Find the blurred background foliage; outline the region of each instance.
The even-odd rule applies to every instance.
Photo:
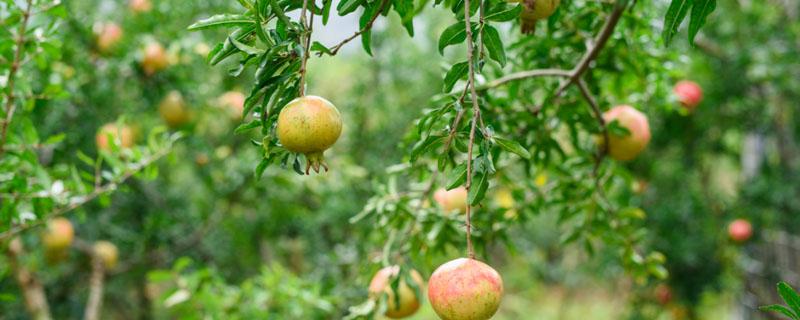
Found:
[[[445,10],[426,9],[415,19],[416,37],[409,37],[395,14],[377,21],[370,57],[353,43],[336,56],[309,60],[309,91],[333,101],[343,113],[345,128],[341,140],[329,151],[330,173],[301,177],[288,168],[270,167],[260,179],[252,173],[263,155],[250,142],[257,135],[232,133],[241,120],[219,100],[229,90],[247,94],[253,81],[252,69],[235,78],[225,73],[238,65],[232,60],[210,68],[205,57],[214,44],[227,36],[224,29],[187,33],[186,26],[209,15],[240,10],[236,1],[153,1],[150,11],[133,12],[125,1],[67,1],[33,17],[55,20],[48,38],[54,42],[31,54],[23,73],[31,93],[16,121],[32,124],[40,137],[64,136],[36,150],[34,157],[58,179],[61,164],[82,163],[99,155],[94,136],[103,124],[115,122],[131,125],[144,155],[166,149],[170,152],[149,169],[120,184],[118,189],[69,213],[77,238],[87,242],[107,239],[119,247],[120,263],[106,278],[103,319],[200,318],[334,319],[343,317],[367,298],[367,284],[386,256],[385,244],[390,242],[391,259],[428,274],[443,261],[462,254],[463,230],[461,218],[444,215],[429,200],[408,196],[406,189],[420,193],[432,179],[437,188],[446,178],[432,175],[436,154],[411,164],[407,155],[420,138],[416,121],[436,108],[443,76],[452,63],[465,59],[460,49],[437,53],[438,35],[456,20]],[[769,248],[766,235],[780,230],[793,234],[800,223],[800,154],[797,106],[800,96],[800,25],[796,1],[721,1],[693,46],[677,40],[668,48],[661,39],[660,24],[668,3],[639,1],[630,10],[585,79],[603,108],[631,103],[648,115],[654,139],[639,159],[625,164],[606,159],[600,170],[609,173],[603,185],[618,213],[605,225],[589,219],[599,200],[592,179],[595,123],[575,87],[556,102],[544,100],[559,84],[556,79],[538,78],[510,84],[487,93],[484,118],[498,135],[515,138],[534,155],[529,162],[497,157],[497,173],[475,221],[479,255],[501,271],[508,288],[497,319],[583,319],[588,313],[597,319],[727,319],[757,315],[744,301],[754,264],[770,264],[750,258]],[[486,64],[482,80],[497,79],[513,70],[555,67],[570,69],[585,50],[585,39],[601,26],[608,7],[599,1],[565,0],[556,15],[541,23],[535,36],[520,36],[516,22],[501,25],[509,65]],[[90,259],[78,249],[54,263],[42,248],[39,228],[21,233],[27,252],[20,261],[43,282],[52,314],[59,318],[81,318],[89,289]],[[8,257],[0,257],[0,319],[29,318]],[[167,125],[159,113],[159,105],[172,92],[180,92],[190,119],[169,129],[183,137],[158,138]],[[672,96],[672,85],[684,78],[700,83],[706,99],[690,114]],[[170,66],[151,75],[141,67],[146,45],[158,41],[166,51]],[[734,245],[727,236],[727,224],[738,217],[753,222],[754,238],[746,245]],[[119,25],[123,39],[109,50],[98,49],[97,35],[110,21]],[[17,24],[13,13],[23,1],[1,0],[0,17],[3,27]],[[14,39],[3,29],[0,45],[4,73]],[[334,44],[349,32],[328,32],[318,41]],[[2,172],[14,172],[23,167],[5,157]],[[7,180],[3,180],[3,212],[10,210]],[[626,272],[626,265],[640,260],[644,273]],[[435,316],[427,304],[414,319],[429,319]],[[532,114],[528,109],[546,101],[555,105]],[[24,136],[25,125],[11,126],[12,135]],[[125,172],[126,165],[105,164],[111,172]],[[334,26],[358,23],[353,19],[335,20]],[[773,270],[773,284],[787,271]],[[117,159],[138,159],[115,150]],[[446,126],[453,114],[436,119]],[[665,280],[645,276],[664,273]],[[784,279],[797,286],[800,279]]]

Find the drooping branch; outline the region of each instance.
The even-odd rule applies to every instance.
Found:
[[[16,75],[22,64],[22,57],[25,45],[25,35],[32,8],[32,0],[27,0],[25,9],[22,13],[22,19],[19,26],[16,42],[16,47],[13,60],[11,64],[8,76],[6,89],[7,93],[5,109],[5,117],[0,125],[0,157],[5,153],[5,146],[7,139],[7,131],[15,113],[16,105],[15,101],[16,97],[14,92],[15,86]]]
[[[368,31],[372,29],[374,23],[380,15],[384,10],[389,1],[390,0],[382,0],[380,6],[370,19],[368,21],[364,27],[357,31],[352,35],[350,37],[346,38],[336,45],[330,48],[329,53],[332,56],[336,55],[341,48],[348,43],[353,40],[361,36]],[[325,53],[320,51],[321,52],[317,52],[317,56],[321,56]]]
[[[11,269],[15,276],[22,292],[27,310],[31,317],[36,320],[48,320],[52,319],[46,297],[44,288],[41,282],[36,278],[34,274],[22,265],[19,260],[24,253],[24,248],[22,242],[19,238],[11,239],[7,253]]]

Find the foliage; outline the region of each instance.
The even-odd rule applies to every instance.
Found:
[[[770,311],[779,313],[791,319],[800,319],[800,295],[790,286],[784,282],[780,282],[777,286],[778,293],[784,301],[789,307],[787,307],[780,305],[772,305],[760,307],[761,311]]]

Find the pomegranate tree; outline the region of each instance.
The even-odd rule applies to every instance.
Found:
[[[107,123],[98,130],[96,137],[96,142],[98,149],[107,151],[111,149],[111,145],[109,141],[109,137],[114,140],[117,145],[121,148],[131,148],[134,144],[134,134],[132,129],[127,126],[119,126],[114,123]]]
[[[118,250],[116,246],[112,243],[108,241],[97,241],[93,246],[92,250],[93,254],[103,262],[103,265],[106,270],[110,270],[115,268],[117,264],[118,260]]]
[[[449,213],[455,211],[462,213],[466,212],[468,194],[466,189],[462,186],[449,190],[443,188],[438,190],[434,194],[434,199],[439,205],[444,212]]]
[[[169,65],[169,60],[165,49],[160,43],[156,42],[150,42],[145,46],[141,63],[144,71],[147,75],[152,75],[159,71],[166,69]]]
[[[689,111],[693,111],[702,100],[703,98],[703,92],[701,87],[696,83],[692,81],[688,80],[678,81],[673,90],[679,102]]]
[[[62,251],[70,246],[74,239],[74,230],[71,222],[67,219],[62,217],[58,217],[51,220],[47,223],[47,227],[45,231],[42,235],[42,241],[46,249],[52,251]]]
[[[369,288],[370,296],[376,299],[380,298],[381,295],[385,293],[387,298],[387,309],[384,316],[395,319],[407,317],[415,313],[420,308],[420,301],[414,289],[407,283],[405,279],[401,279],[396,293],[391,286],[391,280],[395,277],[397,277],[400,270],[398,266],[390,266],[382,269],[377,272],[372,279]],[[424,286],[424,282],[420,274],[415,270],[411,270],[410,275],[414,282],[415,286],[421,290]]]
[[[750,222],[744,219],[736,219],[729,224],[728,229],[728,234],[731,240],[737,243],[741,243],[745,242],[750,239],[753,233],[752,226]]]
[[[625,136],[609,133],[608,150],[609,155],[613,158],[620,161],[627,161],[636,158],[645,148],[648,144],[651,138],[650,128],[647,117],[642,113],[629,105],[621,105],[613,108],[602,115],[606,123],[617,121],[620,126],[628,130],[629,134]]]
[[[468,258],[460,258],[446,263],[437,268],[431,276],[428,286],[428,298],[435,312],[444,320],[484,320],[489,319],[495,314],[499,307],[503,293],[503,283],[501,277],[494,269],[482,262]]]
[[[283,147],[292,152],[305,154],[306,160],[306,174],[310,173],[309,169],[313,167],[314,171],[318,173],[321,165],[327,172],[328,168],[324,160],[323,153],[337,141],[342,131],[342,121],[339,111],[332,103],[325,99],[317,96],[304,96],[296,99],[287,104],[280,112],[277,123],[277,136]]]
[[[159,105],[159,113],[164,121],[171,127],[178,127],[186,123],[190,120],[190,114],[182,95],[177,91],[170,91],[167,95],[161,102]]]

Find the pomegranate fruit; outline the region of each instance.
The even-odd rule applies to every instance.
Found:
[[[152,5],[150,1],[151,0],[130,0],[129,3],[129,8],[135,13],[141,13],[149,11],[152,9]]]
[[[462,186],[449,190],[442,188],[437,190],[434,194],[434,199],[445,213],[450,213],[454,211],[457,211],[461,213],[465,213],[467,208],[467,202],[468,194],[466,188]]]
[[[226,110],[232,120],[241,120],[243,115],[244,106],[246,98],[245,95],[240,92],[236,91],[228,91],[219,97],[218,101],[218,105]]]
[[[106,270],[110,270],[116,267],[118,260],[118,250],[116,246],[112,243],[107,241],[97,241],[93,246],[93,254],[102,261],[103,265]]]
[[[730,239],[737,243],[741,243],[745,242],[750,239],[753,233],[752,226],[750,222],[746,220],[742,219],[736,219],[729,224],[728,228],[728,232]]]
[[[96,135],[96,142],[98,149],[107,151],[111,150],[111,145],[108,139],[110,136],[120,148],[131,148],[134,144],[134,134],[132,129],[127,126],[119,126],[114,123],[108,123],[102,126]]]
[[[602,115],[607,124],[617,120],[619,125],[630,131],[630,135],[621,136],[609,133],[608,150],[609,155],[613,158],[620,161],[627,161],[636,158],[645,148],[648,144],[651,138],[650,128],[647,117],[642,113],[629,105],[621,105],[613,108]],[[601,141],[604,140],[601,136]]]
[[[169,65],[169,60],[165,49],[160,43],[156,42],[150,42],[145,46],[141,63],[144,71],[147,75],[152,75],[159,71],[166,69]]]
[[[293,100],[282,109],[278,117],[277,126],[277,135],[281,144],[289,151],[304,154],[306,158],[306,174],[310,173],[309,169],[313,167],[314,171],[318,173],[321,165],[327,171],[328,167],[324,160],[323,153],[337,141],[342,131],[342,120],[339,112],[333,104],[325,99],[317,96],[304,96]]]
[[[180,126],[188,122],[190,118],[190,115],[185,103],[182,95],[177,91],[170,91],[167,95],[161,102],[158,109],[159,113],[168,126],[175,128]]]
[[[693,111],[702,100],[703,98],[703,92],[701,87],[696,83],[692,81],[687,80],[683,80],[678,82],[673,89],[674,93],[677,97],[678,101],[689,111]]]
[[[521,31],[525,34],[531,34],[535,32],[535,28],[537,20],[545,19],[551,16],[556,10],[560,4],[561,0],[509,0],[508,2],[512,3],[523,2],[523,10],[520,15]]]
[[[667,285],[662,283],[656,286],[654,290],[654,294],[657,302],[662,305],[668,305],[672,300],[672,292],[671,288]]]
[[[42,241],[45,247],[49,251],[62,251],[71,245],[74,239],[74,230],[72,224],[68,219],[62,217],[58,217],[48,221],[46,230],[42,236]]]
[[[495,314],[499,307],[503,293],[503,283],[501,277],[494,269],[482,262],[473,259],[459,258],[446,263],[437,268],[431,276],[428,286],[428,298],[436,314],[443,320],[484,320],[489,319]]]
[[[395,319],[407,317],[415,313],[420,308],[420,301],[413,288],[407,283],[405,279],[401,279],[396,293],[391,286],[391,280],[399,274],[399,266],[390,266],[379,270],[373,277],[369,286],[369,292],[371,297],[378,299],[385,293],[387,297],[387,309],[385,313],[386,317]],[[415,270],[411,270],[410,274],[416,286],[422,291],[424,282],[420,274]]]
[[[96,41],[97,47],[99,51],[105,53],[109,52],[113,49],[115,45],[119,43],[123,36],[123,32],[121,27],[115,23],[111,22],[107,22],[109,23],[101,24],[97,29],[97,37]]]

